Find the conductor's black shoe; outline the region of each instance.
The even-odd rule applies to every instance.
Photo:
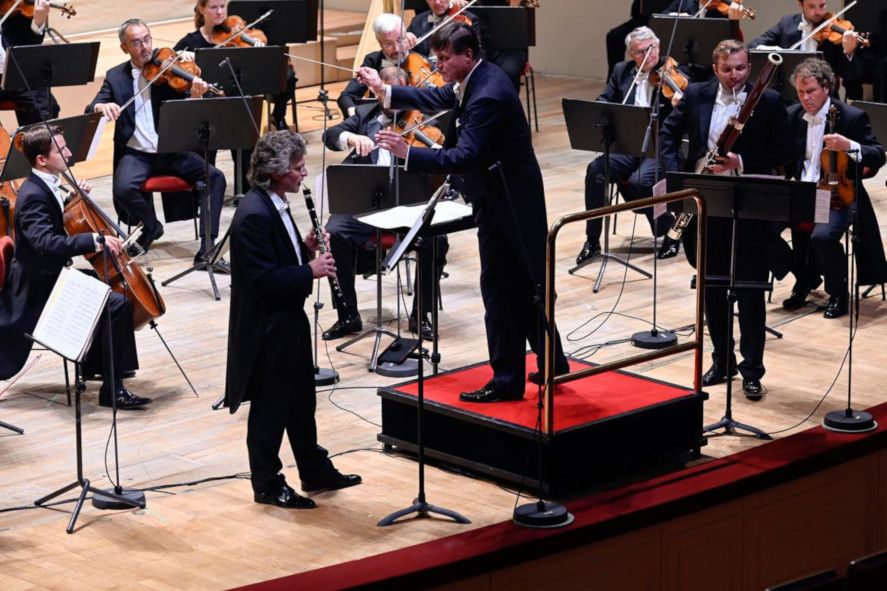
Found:
[[[576,265],[580,265],[585,262],[600,254],[601,250],[599,243],[586,241],[576,259]]]
[[[726,369],[714,363],[702,377],[702,385],[706,387],[724,383],[727,381]],[[738,373],[734,363],[734,368],[730,375],[731,379]]]
[[[747,399],[754,401],[762,400],[763,396],[763,386],[758,378],[743,378],[742,385],[743,390]]]
[[[536,385],[541,385],[544,380],[544,374],[539,371],[533,371],[528,374],[528,381]],[[556,371],[555,374],[557,376],[569,373],[569,367]]]
[[[322,333],[322,340],[334,340],[350,334],[354,334],[360,332],[362,329],[362,322],[360,316],[356,316],[342,320],[338,320],[331,328]]]
[[[316,504],[312,499],[299,495],[283,480],[279,485],[274,488],[267,491],[254,493],[254,501],[257,503],[273,505],[278,507],[296,509],[308,509],[315,508]]]
[[[840,296],[831,296],[828,301],[826,309],[823,316],[828,319],[833,319],[841,317],[848,313],[848,295],[842,295]]]
[[[417,334],[421,325],[421,333],[423,340],[432,340],[434,337],[434,333],[432,324],[427,314],[423,314],[422,317],[421,323],[417,322],[417,316],[414,314],[410,314],[408,328],[410,332]]]
[[[512,393],[506,392],[499,388],[495,387],[492,381],[481,388],[473,391],[460,393],[459,400],[467,402],[487,403],[500,401],[519,400],[523,399],[523,391]]]
[[[679,240],[675,240],[667,236],[665,236],[661,245],[656,255],[656,258],[662,260],[675,257],[679,252],[680,242]]]
[[[336,490],[358,485],[362,483],[362,478],[356,474],[343,474],[334,469],[316,479],[310,480],[301,480],[301,489],[306,492],[312,492],[324,490]]]
[[[125,387],[120,387],[116,392],[114,402],[118,410],[132,410],[146,405],[152,402],[152,399],[138,396],[130,392]],[[99,396],[99,405],[103,407],[112,407],[112,399],[110,393],[105,389],[101,389]]]

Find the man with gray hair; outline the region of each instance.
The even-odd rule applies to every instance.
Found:
[[[248,421],[247,444],[254,501],[286,508],[314,508],[314,501],[299,495],[286,483],[279,454],[283,433],[287,433],[301,480],[301,488],[307,492],[343,488],[360,484],[361,478],[356,475],[343,475],[334,468],[325,449],[317,444],[317,429],[314,415],[316,401],[309,321],[304,309],[306,300],[312,291],[315,278],[336,276],[335,262],[329,252],[314,256],[319,249],[317,236],[311,231],[303,240],[290,214],[287,194],[297,192],[307,174],[305,163],[305,143],[300,135],[286,130],[267,133],[258,142],[252,155],[249,174],[252,187],[239,204],[231,225],[231,297],[225,396],[230,412],[234,413],[245,399],[251,401]]]
[[[650,107],[654,97],[658,97],[661,119],[665,118],[673,107],[649,80],[649,74],[659,62],[660,41],[649,27],[643,26],[635,29],[626,36],[625,43],[630,58],[616,65],[605,89],[596,100],[611,103],[622,103],[627,96],[626,104]],[[591,162],[587,168],[585,183],[585,209],[592,209],[604,206],[606,202],[606,191],[609,183],[618,183],[624,200],[634,200],[650,197],[656,180],[664,176],[655,159],[654,153],[643,159],[623,154],[610,154],[609,161],[602,155]],[[586,240],[576,260],[577,266],[600,254],[601,219],[594,219],[586,222]],[[673,214],[667,213],[654,220],[652,207],[643,210],[655,236],[660,237],[666,234],[673,220]],[[674,257],[678,252],[678,241],[665,236],[656,257],[663,259]],[[632,84],[639,70],[643,72],[634,86]]]
[[[416,43],[415,35],[406,31],[399,16],[388,13],[382,13],[373,20],[373,31],[381,49],[367,54],[360,67],[369,67],[378,72],[386,67],[399,65]],[[353,77],[336,101],[345,119],[354,115],[356,107],[367,94],[367,87]]]

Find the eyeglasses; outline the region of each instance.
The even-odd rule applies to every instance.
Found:
[[[633,50],[629,50],[629,54],[637,56],[643,56],[650,48],[659,46],[659,43],[652,43],[642,48],[638,48]]]
[[[140,39],[134,39],[130,41],[131,46],[137,49],[144,47],[150,46],[152,43],[152,35],[147,35]]]

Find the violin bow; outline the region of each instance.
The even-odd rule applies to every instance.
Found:
[[[435,121],[447,113],[451,111],[451,109],[444,109],[434,115],[429,117],[423,118],[423,121],[417,123],[398,133],[398,136],[402,137],[421,127],[423,127]],[[369,151],[371,152],[378,149],[381,147],[377,144]]]
[[[443,20],[416,41],[416,45],[419,45],[448,23],[465,11],[471,6],[477,2],[477,0],[471,0],[456,12]]]
[[[2,18],[0,18],[0,27],[2,25],[22,2],[22,0],[16,0],[9,10],[3,14]]]
[[[857,0],[853,0],[850,4],[846,6],[840,11],[824,21],[806,36],[789,48],[789,50],[795,50],[802,46],[805,42],[815,35],[820,31],[831,24],[835,20],[844,13],[857,4]]]
[[[120,110],[123,111],[139,96],[145,92],[156,81],[161,78],[163,74],[173,67],[177,63],[182,59],[182,51],[176,53],[175,58],[170,60],[170,63],[162,67],[161,69],[155,77],[147,81],[147,84],[137,92],[128,100],[124,104],[120,106]],[[153,60],[158,50],[153,50],[151,59]]]
[[[216,44],[215,47],[220,47],[241,36],[249,29],[268,18],[272,14],[274,10],[270,8],[269,10],[250,23],[246,24],[242,29],[221,42]]]

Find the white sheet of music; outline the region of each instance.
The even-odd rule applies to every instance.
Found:
[[[60,273],[36,326],[33,336],[37,342],[71,360],[80,361],[89,347],[94,331],[111,291],[110,287],[97,279],[75,270],[66,268]]]
[[[410,228],[422,214],[426,206],[426,202],[409,206],[400,206],[379,212],[358,216],[357,219],[372,226],[386,230]],[[461,219],[472,215],[472,208],[465,204],[452,201],[439,201],[436,206],[432,226]]]

